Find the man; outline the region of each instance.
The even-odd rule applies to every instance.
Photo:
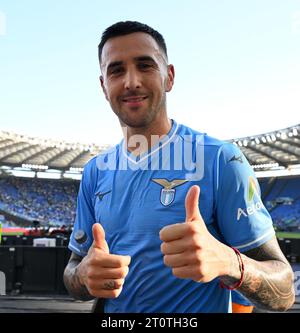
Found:
[[[88,300],[96,297],[104,300],[104,312],[231,312],[231,289],[236,289],[256,305],[270,310],[285,311],[294,303],[293,274],[290,266],[281,251],[275,237],[271,219],[260,199],[258,184],[251,167],[236,146],[211,138],[167,118],[166,93],[172,90],[175,75],[174,66],[168,63],[167,50],[163,37],[156,31],[146,25],[136,22],[119,22],[108,28],[103,34],[99,45],[100,79],[104,94],[123,129],[124,139],[119,145],[93,159],[85,166],[79,192],[76,222],[69,246],[73,252],[64,274],[64,281],[71,295],[82,300]],[[82,239],[77,238],[79,231],[85,235]]]

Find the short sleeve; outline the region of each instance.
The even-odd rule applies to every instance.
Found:
[[[253,304],[247,298],[237,291],[235,290],[234,289],[231,293],[232,301],[234,303],[240,304],[246,306],[252,306]]]
[[[260,187],[253,170],[247,160],[238,147],[233,144],[225,143],[220,147],[216,161],[216,182],[217,186],[216,205],[217,219],[220,230],[227,244],[236,248],[243,252],[259,246],[272,238],[275,234],[271,217],[264,205],[261,199]]]
[[[77,202],[76,215],[75,219],[74,228],[70,238],[69,246],[68,246],[71,251],[81,256],[85,256],[87,253],[93,241],[92,230],[92,226],[95,222],[94,205],[94,197],[95,175],[93,171],[93,159],[85,167],[83,173],[77,198]],[[82,230],[86,233],[87,237],[86,241],[82,244],[80,244],[75,240],[74,236],[78,230]]]

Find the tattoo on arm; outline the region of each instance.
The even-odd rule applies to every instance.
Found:
[[[279,311],[285,311],[293,305],[295,298],[293,279],[293,272],[288,262],[282,253],[277,241],[276,237],[257,248],[249,251],[242,255],[245,267],[243,284],[237,289],[258,307],[268,310]],[[223,282],[227,284],[233,284],[240,278],[239,274],[232,274],[232,277],[222,277]]]
[[[68,264],[65,269],[64,274],[64,282],[67,289],[70,295],[79,300],[86,301],[94,299],[94,297],[90,295],[86,287],[80,283],[80,281],[77,272],[78,264],[81,262],[82,258],[74,253],[72,253],[71,257]]]

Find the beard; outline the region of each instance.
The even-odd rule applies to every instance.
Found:
[[[111,104],[112,109],[119,119],[121,125],[125,125],[132,128],[147,128],[153,121],[161,111],[166,109],[166,94],[164,94],[159,104],[156,106],[151,105],[151,100],[149,101],[150,106],[146,109],[140,109],[124,110],[120,107],[115,109]]]
[[[152,109],[149,109],[144,112],[135,111],[127,112],[115,112],[115,113],[118,117],[122,125],[125,125],[129,127],[136,128],[145,128],[149,126],[156,116],[158,112],[157,111]]]

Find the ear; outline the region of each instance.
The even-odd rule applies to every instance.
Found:
[[[175,70],[173,65],[171,64],[167,66],[167,73],[168,77],[166,83],[165,91],[168,92],[170,92],[172,89],[174,82],[175,74]]]
[[[101,87],[107,101],[109,101],[107,93],[104,82],[104,79],[102,75],[98,78],[100,79]]]

